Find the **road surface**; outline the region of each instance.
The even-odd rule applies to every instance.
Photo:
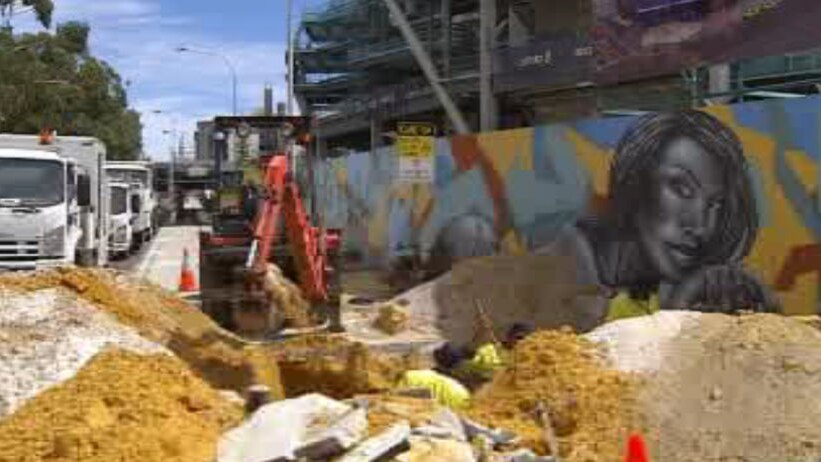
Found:
[[[198,226],[171,226],[160,228],[152,241],[144,245],[142,250],[137,254],[123,261],[113,262],[111,266],[144,278],[169,290],[178,291],[184,251],[188,250],[190,267],[198,281],[199,274],[199,233],[202,228]]]

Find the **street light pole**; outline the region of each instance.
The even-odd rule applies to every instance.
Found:
[[[237,116],[237,73],[234,65],[226,55],[212,51],[206,50],[195,49],[188,47],[178,47],[175,51],[182,53],[186,52],[211,56],[215,56],[222,59],[231,72],[232,80],[232,107],[233,115]]]
[[[288,115],[293,115],[293,104],[294,84],[295,80],[294,75],[294,40],[292,28],[293,20],[292,21],[293,9],[293,0],[288,0],[287,9],[287,29],[288,51],[288,84],[287,107],[287,111]]]

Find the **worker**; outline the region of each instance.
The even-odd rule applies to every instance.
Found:
[[[243,213],[243,215],[247,221],[252,222],[256,216],[258,206],[259,194],[255,185],[251,181],[246,181],[242,188],[240,202]]]
[[[534,329],[531,325],[524,323],[514,323],[508,330],[500,345],[494,342],[486,343],[478,348],[472,358],[457,366],[454,371],[454,375],[467,383],[476,387],[491,379],[494,373],[509,363],[508,356],[518,343],[532,333]]]
[[[435,370],[429,369],[423,370],[410,370],[404,372],[398,384],[398,388],[411,390],[422,389],[427,391],[437,403],[455,409],[464,409],[469,405],[470,399],[470,391],[455,379]]]
[[[652,294],[641,297],[632,296],[627,291],[621,291],[614,297],[609,300],[607,322],[623,319],[648,315],[658,312],[660,309],[658,295]]]

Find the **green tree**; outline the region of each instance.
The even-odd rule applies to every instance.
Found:
[[[71,22],[58,25],[54,34],[41,33],[13,35],[9,33],[0,33],[0,94],[0,131],[15,133],[35,133],[44,128],[56,129],[61,135],[94,136],[104,141],[111,159],[134,159],[142,151],[140,114],[128,108],[127,95],[121,78],[109,64],[90,55],[88,46],[89,26],[83,23]]]
[[[17,14],[30,11],[34,13],[39,23],[46,29],[50,28],[54,8],[54,4],[52,0],[0,0],[0,18],[3,28],[10,30],[12,18]]]

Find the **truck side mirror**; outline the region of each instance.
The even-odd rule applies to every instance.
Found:
[[[77,200],[78,206],[83,207],[87,207],[91,205],[91,181],[88,175],[80,174],[77,179]]]

